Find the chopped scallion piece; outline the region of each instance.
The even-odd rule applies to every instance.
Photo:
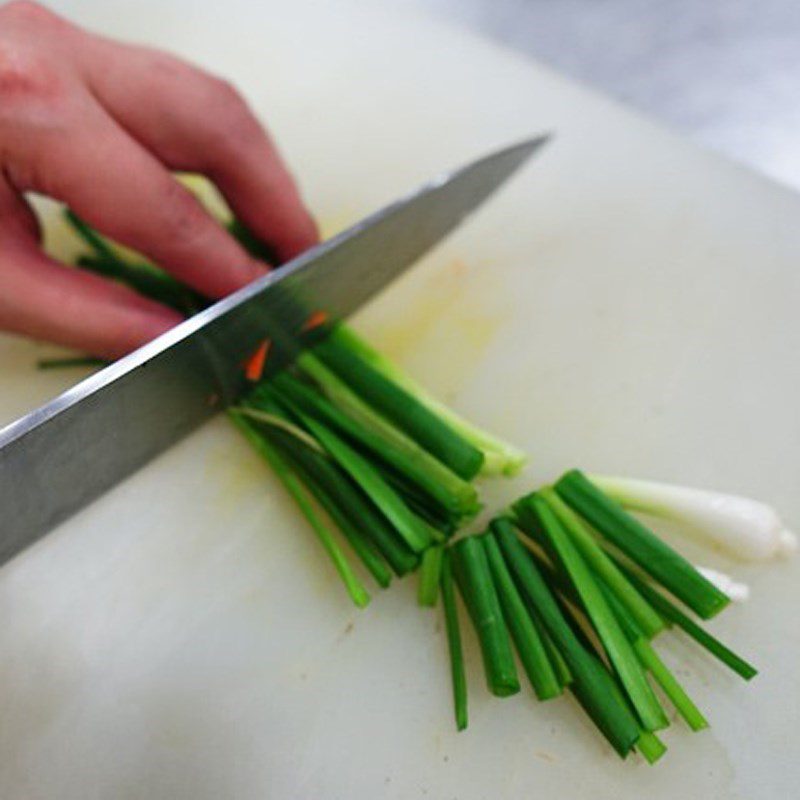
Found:
[[[703,618],[710,618],[723,609],[729,602],[729,598],[705,578],[684,558],[598,489],[579,470],[570,470],[555,485],[555,489],[562,498],[597,530],[656,580]]]
[[[650,638],[664,629],[663,621],[652,607],[630,583],[584,526],[580,519],[552,488],[545,488],[539,493],[551,508],[571,538],[573,543],[598,577],[602,579],[620,602],[627,608],[647,637]]]
[[[230,411],[229,416],[235,425],[259,453],[266,459],[281,482],[292,497],[318,537],[333,563],[354,603],[359,607],[365,607],[370,601],[369,595],[336,541],[333,533],[319,516],[314,508],[301,483],[277,451],[239,412]]]
[[[506,622],[511,633],[516,649],[532,687],[540,700],[550,699],[562,694],[562,687],[551,663],[544,643],[515,585],[496,540],[489,535],[480,539],[483,545]]]
[[[446,548],[443,553],[441,576],[441,590],[451,667],[454,707],[457,730],[465,730],[468,724],[467,689],[460,629],[453,582],[450,548]]]
[[[368,403],[421,445],[425,449],[462,478],[470,480],[479,472],[483,462],[483,453],[469,443],[404,389],[392,381],[334,338],[329,337],[315,347],[315,354]]]
[[[509,634],[505,624],[484,549],[476,536],[469,536],[458,541],[452,547],[455,576],[479,639],[488,689],[497,696],[504,697],[520,692],[520,686],[514,661]]]
[[[568,574],[595,629],[645,729],[652,731],[668,726],[668,720],[647,681],[635,653],[619,625],[590,569],[551,508],[543,497],[535,494],[522,500],[520,504],[529,504],[537,515],[563,567]]]
[[[437,600],[441,574],[442,561],[444,549],[444,545],[434,545],[426,550],[422,556],[419,573],[418,598],[419,605],[423,606],[434,607]]]

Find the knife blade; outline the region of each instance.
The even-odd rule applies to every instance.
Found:
[[[321,309],[333,321],[346,318],[452,231],[550,138],[545,134],[504,149],[441,176],[186,321],[135,352],[96,373],[41,408],[0,430],[0,508],[4,512],[0,532],[0,565],[185,436],[240,395],[245,387],[242,362],[265,337],[278,345],[268,362],[275,370],[303,346],[298,334],[311,311]]]

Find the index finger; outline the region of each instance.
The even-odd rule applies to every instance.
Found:
[[[316,225],[303,203],[295,182],[266,131],[238,92],[229,84],[172,56],[151,49],[98,39],[94,46],[83,49],[87,81],[102,104],[122,126],[172,168],[202,172],[215,183],[238,218],[259,238],[269,243],[282,260],[288,260],[319,241]]]
[[[71,206],[77,213],[100,231],[144,254],[191,286],[209,297],[225,296],[264,274],[266,266],[249,255],[202,207],[189,191],[182,187],[162,164],[125,131],[92,99],[87,99],[79,108],[75,108],[66,124],[66,135],[57,129],[8,143],[14,155],[6,169],[17,189],[40,191]]]

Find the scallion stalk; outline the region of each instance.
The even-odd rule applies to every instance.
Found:
[[[450,549],[446,548],[443,553],[441,573],[441,591],[451,668],[454,708],[457,730],[465,730],[468,724],[467,687],[461,638],[452,573],[452,567]]]
[[[481,468],[481,474],[488,475],[502,474],[512,476],[520,472],[526,462],[526,454],[514,446],[490,434],[462,417],[452,409],[434,397],[424,388],[387,357],[373,348],[349,326],[341,324],[336,327],[331,335],[343,345],[355,352],[374,368],[403,388],[469,442],[484,453],[484,462]]]
[[[629,611],[646,636],[650,638],[664,629],[663,621],[651,606],[631,584],[595,540],[572,509],[565,503],[553,489],[548,487],[540,491],[540,495],[551,508],[594,573],[606,584],[616,597]]]
[[[455,543],[452,548],[455,576],[479,639],[488,689],[497,696],[504,697],[520,692],[520,686],[514,661],[509,634],[507,630],[484,550],[477,536],[468,536]]]
[[[532,687],[539,700],[550,699],[562,694],[562,687],[552,665],[543,641],[515,585],[496,540],[489,535],[481,538],[494,583],[508,628],[511,633],[516,649]]]
[[[229,418],[261,456],[265,458],[316,534],[329,556],[341,578],[350,597],[358,607],[364,607],[370,602],[370,596],[337,543],[333,533],[319,516],[300,482],[272,444],[255,429],[239,412],[229,410]]]
[[[391,582],[391,572],[383,559],[380,550],[368,534],[366,529],[361,523],[355,523],[348,512],[348,504],[342,502],[343,493],[341,483],[336,480],[320,480],[321,474],[329,471],[321,469],[323,465],[330,470],[329,478],[333,478],[336,472],[334,464],[324,463],[323,457],[305,453],[303,445],[291,441],[288,437],[273,432],[272,436],[279,440],[275,443],[281,450],[282,455],[305,485],[307,489],[325,511],[347,540],[353,550],[381,588],[387,588]],[[310,463],[317,462],[313,464],[319,469],[309,469]],[[338,476],[343,484],[347,479],[343,476]]]
[[[423,553],[419,570],[418,601],[420,606],[434,607],[437,601],[444,549],[444,545],[435,545],[430,547]]]
[[[758,670],[694,621],[659,591],[628,570],[627,575],[631,581],[664,618],[678,626],[688,635],[715,657],[744,679],[749,681],[758,674]]]
[[[281,418],[284,424],[278,429],[298,438],[295,446],[286,448],[287,455],[297,465],[333,499],[354,526],[368,535],[397,575],[402,577],[416,567],[418,562],[417,557],[397,534],[389,522],[341,469],[322,452],[308,445],[307,438],[311,437],[305,430],[294,432],[292,423],[282,416],[285,412],[269,394],[262,392],[259,396],[259,413],[265,410],[269,417]]]
[[[543,497],[535,494],[519,502],[531,505],[537,515],[563,567],[568,574],[595,629],[645,729],[651,731],[658,730],[668,725],[668,720],[647,681],[637,657],[609,606],[590,569],[556,515]]]
[[[651,765],[655,764],[667,751],[667,747],[655,733],[642,730],[636,744],[636,748],[647,761]]]
[[[729,598],[704,577],[684,558],[598,489],[578,470],[570,470],[555,485],[555,489],[564,500],[606,538],[672,593],[705,619],[712,617],[729,603]]]
[[[530,556],[519,540],[510,522],[503,519],[492,532],[521,591],[538,613],[543,624],[566,662],[573,677],[571,687],[616,752],[623,758],[630,752],[639,737],[639,727],[635,718],[625,703],[621,703],[613,691],[613,679],[581,644]]]
[[[483,453],[464,439],[412,395],[371,366],[350,349],[341,345],[336,339],[328,338],[315,347],[314,352],[320,359],[377,411],[382,414],[460,477],[470,481],[479,472],[483,462]]]
[[[694,732],[708,727],[708,722],[685,691],[677,679],[662,660],[644,632],[628,609],[620,602],[607,585],[601,582],[601,587],[622,628],[638,656],[643,667],[648,671],[660,686],[678,712]]]
[[[306,413],[312,415],[365,448],[411,481],[456,519],[476,513],[480,508],[475,487],[462,479],[406,436],[387,436],[384,430],[379,431],[371,427],[366,427],[349,416],[324,397],[296,379],[286,371],[273,378],[273,385]]]
[[[348,473],[381,512],[392,524],[413,552],[420,553],[433,542],[433,538],[427,525],[409,509],[400,496],[395,491],[365,459],[320,421],[298,412],[304,424],[323,446],[344,471]]]
[[[590,475],[589,479],[599,489],[626,509],[674,521],[685,526],[690,533],[706,540],[737,558],[748,560],[762,560],[789,555],[798,548],[797,537],[786,527],[774,508],[762,502],[741,496],[656,482],[617,477]]]

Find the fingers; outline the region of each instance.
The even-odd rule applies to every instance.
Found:
[[[0,328],[67,346],[105,358],[115,358],[133,350],[177,324],[181,318],[169,309],[143,298],[129,289],[96,276],[64,266],[46,257],[39,249],[35,230],[31,225],[31,213],[22,199],[13,193],[8,184],[0,180]]]
[[[152,50],[97,39],[97,46],[84,48],[85,78],[100,101],[123,127],[172,168],[201,172],[214,181],[237,216],[260,238],[269,243],[284,261],[319,241],[316,225],[303,204],[294,181],[264,129],[235,90],[229,85],[175,58]]]
[[[248,255],[235,240],[212,219],[193,196],[179,184],[161,163],[132,138],[89,96],[81,107],[72,99],[71,115],[64,124],[67,131],[48,130],[17,145],[11,173],[19,190],[37,190],[66,203],[91,224],[111,237],[143,253],[187,283],[208,296],[220,297],[238,289],[264,273],[264,266]]]

